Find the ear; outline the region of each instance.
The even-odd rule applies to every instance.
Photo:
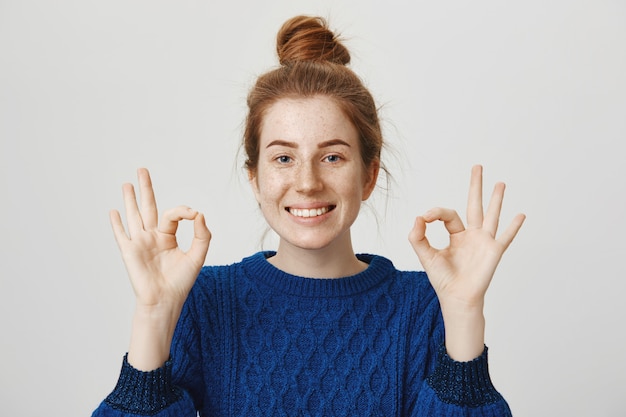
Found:
[[[248,169],[248,179],[256,199],[259,204],[259,195],[260,193],[258,185],[257,175],[256,170],[254,170]]]
[[[375,186],[377,182],[378,175],[380,170],[380,161],[375,159],[365,171],[365,181],[363,187],[362,202],[368,199],[373,191]]]

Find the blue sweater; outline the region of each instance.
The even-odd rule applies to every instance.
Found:
[[[380,256],[358,255],[370,267],[357,275],[339,279],[316,279],[297,277],[280,271],[266,260],[272,252],[259,252],[233,265],[203,267],[184,307],[172,342],[171,359],[159,370],[142,372],[132,368],[124,358],[120,378],[114,390],[94,412],[93,417],[144,415],[190,417],[199,412],[201,416],[386,416],[511,416],[508,405],[493,386],[489,377],[486,348],[481,356],[469,362],[456,362],[445,353],[444,328],[438,301],[425,273],[397,271],[390,261]]]

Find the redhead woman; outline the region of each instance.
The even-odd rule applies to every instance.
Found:
[[[354,253],[350,232],[362,205],[374,190],[380,169],[383,140],[375,102],[357,75],[349,68],[350,54],[321,18],[298,16],[288,20],[278,32],[277,45],[280,66],[260,76],[249,94],[244,143],[249,181],[262,214],[279,238],[277,249],[255,253],[232,265],[203,266],[211,237],[202,214],[182,205],[165,212],[159,220],[151,181],[147,169],[138,170],[139,199],[130,183],[123,186],[127,226],[117,211],[111,212],[111,223],[137,299],[130,344],[117,384],[92,416],[419,416],[509,416],[511,411],[489,377],[483,308],[485,295],[500,259],[525,220],[518,214],[504,231],[497,232],[505,185],[496,183],[487,207],[483,209],[482,166],[474,166],[471,172],[466,223],[453,209],[435,208],[416,218],[408,239],[425,271],[400,271],[384,256]],[[432,248],[426,236],[427,223],[443,222],[451,238],[448,248]],[[179,249],[176,239],[177,224],[186,219],[194,222],[194,237],[188,252]]]

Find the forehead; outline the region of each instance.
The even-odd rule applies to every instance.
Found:
[[[261,146],[269,141],[279,139],[298,142],[313,142],[339,138],[352,143],[358,144],[358,134],[356,129],[335,101],[325,96],[318,96],[310,98],[287,98],[281,99],[271,105],[265,112],[261,129]]]

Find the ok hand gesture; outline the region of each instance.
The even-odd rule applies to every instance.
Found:
[[[171,306],[175,309],[182,306],[205,260],[211,236],[202,214],[185,206],[180,206],[165,212],[159,224],[156,202],[148,169],[138,169],[138,177],[141,201],[138,206],[134,188],[131,184],[123,184],[123,193],[128,229],[124,228],[120,214],[117,210],[111,210],[110,217],[112,228],[135,293],[138,307],[146,308]],[[192,220],[194,224],[194,237],[189,250],[185,253],[179,248],[176,237],[178,223],[183,220]]]
[[[437,294],[442,310],[446,332],[446,345],[450,351],[451,341],[458,342],[457,347],[473,346],[472,353],[460,352],[464,359],[472,359],[473,355],[480,352],[484,338],[484,319],[482,315],[485,295],[501,257],[516,235],[525,220],[524,214],[518,214],[500,236],[496,237],[505,187],[503,183],[496,184],[486,212],[483,212],[482,193],[482,166],[474,166],[472,170],[467,209],[467,226],[465,226],[456,211],[444,208],[435,208],[416,218],[414,226],[409,235],[409,239]],[[426,236],[426,224],[436,221],[442,221],[450,236],[449,247],[438,249],[431,246]]]

